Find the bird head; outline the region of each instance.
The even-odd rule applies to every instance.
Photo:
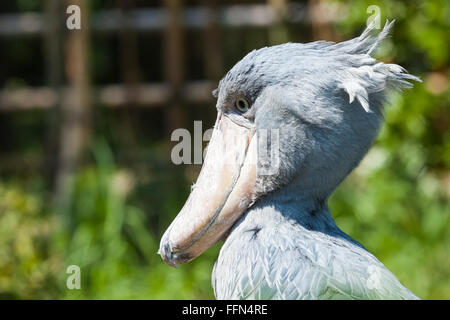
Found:
[[[247,55],[227,73],[213,93],[217,98],[217,118],[200,175],[185,205],[163,236],[159,252],[166,263],[173,266],[192,260],[220,239],[224,238],[238,218],[259,199],[287,185],[294,185],[296,193],[316,199],[326,199],[339,184],[359,162],[368,150],[376,137],[382,120],[383,107],[387,90],[412,87],[408,80],[419,80],[399,66],[376,61],[371,55],[381,40],[386,37],[393,23],[387,24],[377,36],[372,36],[374,24],[370,25],[360,37],[338,44],[322,41],[307,44],[291,43],[254,50]]]

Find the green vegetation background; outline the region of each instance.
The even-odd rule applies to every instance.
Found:
[[[132,130],[121,121],[123,115],[118,111],[106,111],[97,107],[94,136],[89,147],[89,161],[79,171],[74,179],[74,188],[65,205],[55,208],[50,205],[50,194],[41,170],[5,167],[0,160],[0,298],[35,299],[59,298],[66,299],[90,298],[101,299],[209,299],[214,297],[210,282],[211,271],[220,248],[219,243],[191,263],[173,269],[164,264],[156,253],[161,235],[182,206],[198,170],[197,166],[175,166],[170,163],[170,150],[173,145],[160,127],[161,111],[142,111]],[[422,299],[450,299],[450,171],[450,94],[448,81],[450,5],[448,1],[387,1],[346,1],[349,12],[333,28],[340,38],[347,39],[360,34],[369,15],[366,11],[370,4],[380,5],[382,19],[397,19],[393,34],[377,53],[382,61],[394,61],[422,78],[423,82],[404,94],[392,96],[393,105],[386,112],[386,123],[374,147],[361,164],[338,189],[329,202],[338,226],[363,244],[385,264],[401,281]],[[0,114],[0,158],[13,153],[33,163],[44,157],[45,114],[41,111]],[[25,38],[20,42],[2,39],[2,65],[6,61],[18,74],[6,78],[1,86],[25,86],[40,82],[39,66],[27,69],[27,63],[36,64],[37,53],[31,50],[38,40]],[[267,30],[224,30],[223,48],[228,68],[248,51],[267,44]],[[115,62],[109,54],[109,42],[100,40],[92,50],[94,82],[111,81]],[[82,290],[67,290],[66,285],[66,267],[73,264],[81,266]],[[203,120],[212,125],[214,111],[212,106],[196,107],[186,106],[190,119]],[[291,27],[289,33],[292,41],[309,41],[302,36],[309,31]],[[39,1],[18,1],[21,10],[40,10]],[[92,1],[93,10],[98,10],[106,2]]]

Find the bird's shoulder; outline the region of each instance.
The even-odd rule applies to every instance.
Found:
[[[280,226],[250,231],[241,235],[240,240],[233,239],[225,244],[227,248],[221,254],[214,268],[213,281],[216,297],[220,299],[389,299],[414,298],[413,294],[408,291],[384,265],[358,244],[338,235],[304,230],[300,231],[286,230]],[[283,233],[290,236],[283,237]]]

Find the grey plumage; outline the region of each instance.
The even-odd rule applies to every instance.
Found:
[[[213,272],[213,285],[216,298],[221,299],[414,299],[418,298],[402,285],[388,269],[358,243],[345,234],[335,226],[326,207],[311,216],[311,209],[299,208],[297,204],[289,206],[281,198],[286,196],[278,193],[272,200],[267,199],[255,205],[235,226],[223,247]],[[273,205],[268,203],[282,203],[282,205]]]
[[[392,22],[387,24],[377,36],[372,36],[374,24],[370,25],[360,37],[338,44],[322,41],[305,44],[290,43],[252,51],[232,68],[222,80],[216,92],[218,110],[244,126],[255,126],[257,130],[279,129],[280,135],[280,167],[276,175],[258,175],[253,203],[233,227],[222,248],[214,269],[212,280],[216,297],[222,299],[411,299],[418,298],[402,285],[389,270],[361,245],[340,230],[335,224],[328,209],[327,200],[332,192],[364,156],[376,137],[383,118],[383,109],[388,91],[412,87],[410,80],[420,81],[397,65],[377,62],[371,55],[382,40],[388,35]],[[239,114],[231,107],[238,96],[245,96],[253,107],[244,114]]]

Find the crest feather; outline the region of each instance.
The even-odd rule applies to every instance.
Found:
[[[340,81],[340,86],[349,96],[349,103],[352,103],[355,99],[359,102],[366,112],[370,112],[370,103],[369,98],[371,94],[379,93],[383,93],[388,90],[400,90],[414,86],[409,81],[421,81],[418,77],[408,74],[406,70],[400,66],[395,64],[386,64],[378,61],[370,56],[385,37],[386,38],[392,28],[394,21],[389,22],[387,21],[382,31],[376,36],[371,35],[375,27],[375,19],[359,37],[331,46],[338,51],[347,54],[352,54],[352,58],[346,57],[348,66],[344,71]]]

